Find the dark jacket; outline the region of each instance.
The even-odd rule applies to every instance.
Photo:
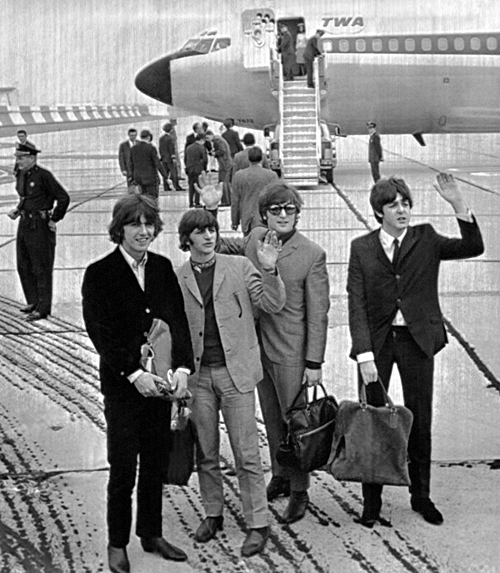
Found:
[[[139,185],[154,185],[158,180],[157,172],[159,171],[165,179],[168,177],[164,167],[159,159],[156,147],[152,144],[145,141],[140,140],[131,148],[129,166],[129,174],[134,181]]]
[[[174,139],[172,137],[169,133],[164,133],[159,139],[159,150],[161,161],[165,162],[170,164],[176,157],[176,151]]]
[[[383,156],[380,136],[376,131],[369,137],[369,156],[368,160],[371,164],[371,162],[379,162],[382,160]]]
[[[120,171],[124,171],[129,172],[130,151],[132,147],[129,139],[123,141],[119,144],[118,157],[120,167]]]
[[[458,220],[462,238],[448,238],[438,234],[430,224],[426,224],[409,227],[401,246],[397,273],[379,241],[379,229],[353,240],[351,246],[347,285],[349,312],[349,323],[352,340],[351,358],[355,358],[359,354],[372,351],[376,359],[383,345],[399,307],[412,336],[424,353],[430,358],[445,346],[447,342],[438,296],[438,279],[439,267],[442,260],[460,259],[477,256],[483,253],[484,247],[480,231],[475,220],[471,223]]]
[[[83,316],[87,331],[100,357],[99,368],[102,392],[105,396],[117,399],[126,399],[139,395],[137,389],[126,377],[140,368],[141,347],[152,324],[153,318],[161,318],[169,325],[172,337],[172,369],[184,366],[194,371],[191,340],[181,291],[170,261],[161,255],[149,252],[145,270],[145,292],[140,286],[134,273],[118,248],[89,266],[85,272],[82,289],[83,301]]]
[[[194,175],[198,175],[202,173],[206,169],[208,160],[207,156],[207,152],[205,146],[195,142],[189,145],[186,150],[184,159],[186,171],[189,174]]]
[[[243,146],[240,140],[239,135],[237,132],[230,128],[222,132],[222,137],[226,140],[229,145],[230,150],[231,154],[231,157],[234,157],[239,151],[243,150]]]

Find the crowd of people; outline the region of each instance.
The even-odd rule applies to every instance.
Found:
[[[193,536],[197,543],[208,543],[224,526],[224,496],[220,454],[219,412],[223,416],[233,454],[247,532],[240,551],[245,558],[262,552],[269,538],[271,522],[268,505],[282,495],[289,501],[279,520],[288,525],[304,518],[308,509],[310,476],[298,467],[280,465],[276,453],[287,431],[287,413],[303,384],[312,387],[322,382],[327,342],[330,295],[326,251],[297,228],[304,203],[300,193],[263,165],[263,155],[252,134],[245,134],[243,147],[230,119],[221,137],[199,122],[194,124],[185,146],[185,170],[189,184],[189,208],[178,222],[178,247],[190,257],[175,273],[169,259],[148,249],[163,228],[158,201],[159,173],[175,185],[181,179],[174,124],[164,124],[163,156],[158,155],[149,130],[129,129],[127,141],[119,145],[119,160],[130,191],[115,204],[108,231],[115,250],[86,268],[82,288],[83,321],[100,358],[99,371],[107,430],[109,473],[107,495],[108,561],[111,572],[130,573],[127,550],[132,526],[132,495],[137,481],[136,533],[144,550],[174,561],[186,561],[189,556],[162,536],[162,470],[168,450],[171,402],[163,400],[162,391],[167,386],[177,400],[192,394],[192,414],[197,433],[197,470],[204,515]],[[414,416],[408,447],[411,506],[427,522],[438,526],[445,519],[431,499],[431,436],[434,357],[447,342],[439,301],[437,278],[441,261],[479,256],[484,250],[480,229],[452,175],[440,172],[434,184],[437,192],[454,210],[461,237],[445,238],[429,224],[410,225],[414,197],[405,181],[395,177],[379,178],[370,190],[370,203],[379,228],[352,241],[347,274],[349,325],[352,340],[351,357],[358,365],[359,385],[366,385],[368,402],[375,406],[384,404],[378,380],[388,389],[394,364],[399,368],[405,403]],[[16,147],[16,183],[20,201],[9,216],[20,219],[18,235],[18,266],[31,321],[49,315],[55,225],[66,213],[70,197],[49,171],[35,165],[39,149],[26,139]],[[155,319],[167,323],[171,336],[171,378],[166,381],[146,369],[141,359],[143,346]],[[196,208],[208,187],[219,187],[221,198],[226,184],[233,231],[241,227],[241,236],[221,235],[216,211]],[[382,517],[382,484],[362,483],[363,511],[358,523],[366,527],[391,524]],[[257,396],[266,428],[272,476],[266,485],[262,465],[255,414]],[[214,186],[206,174],[209,154],[219,163],[218,183]],[[41,248],[53,250],[34,264]]]

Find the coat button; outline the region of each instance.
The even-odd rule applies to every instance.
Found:
[[[203,336],[203,332],[199,332],[199,336],[202,337]]]
[[[147,308],[146,307],[145,312],[149,314],[151,312],[149,308]]]
[[[398,298],[397,301],[396,300],[398,306],[400,306],[402,301],[400,300],[402,299]]]
[[[401,275],[398,274],[395,276],[396,280],[400,280],[401,279]]]

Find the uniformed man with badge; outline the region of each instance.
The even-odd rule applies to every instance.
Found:
[[[20,218],[18,227],[16,247],[17,267],[27,304],[21,311],[27,313],[27,320],[31,322],[45,318],[51,313],[52,293],[52,278],[56,241],[56,223],[64,217],[70,201],[69,195],[49,170],[37,165],[37,154],[41,151],[31,142],[27,141],[23,144],[18,144],[15,154],[19,171],[16,180],[16,189],[20,197],[17,207],[9,212],[8,216],[12,219]]]

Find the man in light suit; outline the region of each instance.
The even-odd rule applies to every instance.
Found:
[[[129,176],[140,188],[142,193],[157,199],[159,194],[159,181],[158,171],[166,181],[169,176],[159,158],[156,147],[151,143],[153,136],[150,130],[145,128],[140,132],[140,141],[135,144],[130,150],[129,169]]]
[[[376,130],[376,123],[372,121],[367,123],[368,131],[370,135],[369,142],[369,156],[368,160],[370,164],[372,176],[375,183],[380,179],[379,163],[384,160],[383,155],[380,136]]]
[[[285,288],[275,266],[278,249],[277,239],[271,232],[256,250],[262,271],[261,275],[247,258],[215,254],[219,233],[218,221],[206,210],[191,210],[184,214],[179,225],[180,249],[190,252],[190,259],[178,271],[192,337],[196,371],[190,378],[189,383],[194,398],[193,414],[197,429],[199,442],[197,450],[200,491],[206,516],[195,533],[195,541],[208,542],[223,526],[223,483],[219,458],[219,410],[222,411],[233,453],[248,533],[242,547],[242,556],[248,557],[262,551],[269,535],[269,522],[264,475],[261,464],[255,415],[255,387],[262,377],[258,343],[254,322],[254,307],[269,313],[279,312],[285,302]]]
[[[155,200],[146,196],[128,195],[116,203],[109,231],[111,240],[118,245],[116,249],[87,268],[83,282],[83,315],[87,331],[99,355],[99,369],[107,431],[108,462],[110,466],[107,497],[108,556],[110,570],[115,573],[129,573],[130,567],[126,549],[129,541],[132,518],[132,495],[136,479],[137,461],[139,465],[138,475],[136,532],[145,551],[155,553],[168,560],[185,561],[188,555],[162,538],[162,471],[167,461],[170,430],[170,402],[162,399],[160,391],[168,382],[144,370],[141,364],[141,348],[155,318],[161,319],[169,325],[172,339],[172,365],[175,396],[180,398],[186,394],[188,376],[194,369],[190,334],[181,291],[170,261],[164,257],[147,250],[163,226]]]
[[[233,159],[232,180],[234,181],[235,174],[239,171],[247,168],[250,166],[250,162],[248,156],[250,150],[255,147],[256,141],[254,135],[251,133],[246,133],[243,137],[242,141],[244,146],[244,149],[236,154]],[[262,166],[266,169],[270,169],[269,162],[264,153],[263,155],[262,162]]]
[[[367,396],[369,403],[378,406],[384,403],[381,387],[375,383],[379,377],[388,389],[393,364],[397,364],[401,379],[405,404],[413,413],[414,418],[408,446],[411,502],[412,509],[421,514],[426,521],[433,524],[442,524],[443,517],[430,498],[431,436],[434,355],[442,349],[447,342],[437,291],[439,267],[442,260],[461,259],[480,255],[484,249],[482,238],[476,222],[464,202],[459,189],[452,175],[442,173],[437,176],[436,189],[445,201],[453,205],[462,238],[448,238],[438,234],[429,223],[410,227],[411,211],[413,203],[410,191],[404,180],[395,178],[382,179],[371,188],[370,203],[381,228],[354,240],[351,245],[347,286],[349,310],[349,323],[352,340],[351,357],[358,361],[361,383],[367,384]],[[386,522],[380,517],[382,486],[377,484],[363,484],[364,508],[360,523],[371,528],[377,521]]]
[[[129,173],[129,169],[130,151],[135,143],[137,136],[137,131],[134,127],[130,127],[128,131],[128,139],[123,141],[119,144],[118,157],[120,168],[121,174],[127,178],[127,185],[130,192],[133,187],[133,181]]]
[[[326,253],[322,248],[299,232],[296,227],[303,202],[298,192],[292,187],[278,180],[268,185],[259,197],[259,210],[263,221],[267,228],[258,227],[253,229],[247,239],[245,253],[259,269],[257,254],[259,242],[268,230],[276,232],[282,246],[276,264],[285,285],[286,303],[280,312],[274,314],[259,310],[259,322],[264,378],[257,387],[268,438],[273,476],[267,488],[268,501],[282,494],[291,496],[282,518],[284,523],[293,523],[304,516],[308,503],[309,474],[302,471],[281,466],[276,459],[276,452],[286,433],[286,413],[304,382],[312,386],[321,381],[327,335],[329,302],[329,282],[326,264]]]
[[[231,212],[232,224],[232,229],[236,231],[241,221],[241,228],[244,236],[247,236],[253,228],[262,224],[260,218],[258,203],[260,192],[270,183],[278,179],[275,172],[262,167],[262,160],[263,156],[262,151],[259,147],[252,147],[248,152],[248,158],[250,163],[249,167],[237,172],[233,180]]]

